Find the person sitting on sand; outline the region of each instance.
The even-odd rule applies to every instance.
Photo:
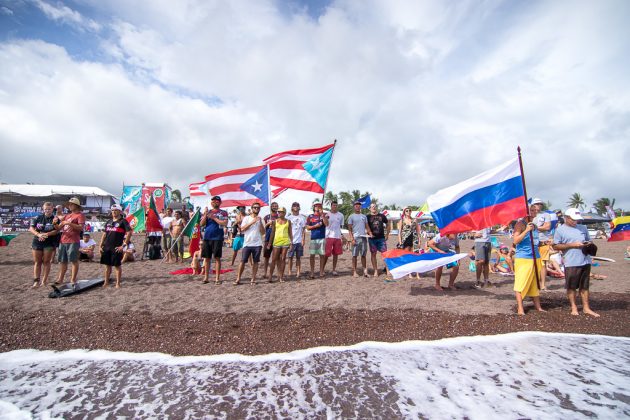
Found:
[[[432,252],[443,253],[441,254],[454,252],[459,253],[460,251],[459,240],[456,234],[448,234],[444,236],[439,234],[429,240],[428,245]],[[435,271],[435,283],[434,288],[437,290],[442,291],[443,289],[440,284],[442,272],[444,267],[452,269],[449,278],[448,290],[456,290],[455,283],[459,270],[459,265],[457,261],[444,266],[438,267]]]
[[[280,282],[284,282],[284,273],[286,265],[286,256],[293,239],[291,222],[286,217],[286,208],[283,207],[278,210],[278,218],[272,223],[272,232],[270,237],[269,246],[273,245],[272,263],[271,263],[269,275],[269,283],[273,283],[273,277],[274,269],[277,268],[279,280]]]
[[[134,262],[136,258],[136,251],[135,247],[133,243],[130,238],[129,244],[127,245],[123,245],[123,257],[121,262],[123,263],[130,262]]]
[[[536,225],[531,222],[526,223],[522,218],[515,224],[513,241],[516,246],[516,252],[514,262],[514,271],[515,275],[514,288],[515,296],[517,303],[517,311],[518,315],[524,315],[523,298],[529,296],[533,298],[535,309],[541,312],[544,312],[540,304],[538,281],[541,274],[541,263],[538,247],[538,233]],[[531,238],[533,238],[533,245]]]
[[[498,273],[511,274],[514,272],[512,259],[509,254],[509,249],[505,244],[501,244],[499,248],[499,252],[495,263],[493,267],[494,271]]]
[[[112,220],[106,222],[99,246],[101,253],[100,264],[105,265],[103,289],[108,287],[111,275],[112,267],[114,267],[116,280],[115,288],[120,288],[121,284],[122,270],[121,265],[124,252],[124,245],[129,245],[133,230],[127,221],[121,216],[122,208],[118,203],[111,206]]]
[[[34,274],[32,288],[47,284],[55,247],[56,239],[59,233],[54,224],[53,205],[49,202],[45,202],[42,207],[44,213],[31,220],[29,230],[34,236],[32,243],[32,252],[34,264],[33,272]]]
[[[88,232],[84,232],[83,236],[83,240],[79,244],[79,257],[80,261],[91,262],[94,257],[94,251],[96,246],[96,242],[91,238],[91,234]]]

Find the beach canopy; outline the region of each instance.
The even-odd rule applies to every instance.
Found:
[[[581,214],[584,219],[580,221],[581,224],[586,225],[601,223],[607,223],[612,221],[610,217],[606,216],[602,216],[595,213],[581,213]]]
[[[0,194],[18,196],[39,197],[62,196],[81,196],[104,197],[113,197],[113,195],[97,187],[85,186],[46,185],[16,184],[0,184]]]

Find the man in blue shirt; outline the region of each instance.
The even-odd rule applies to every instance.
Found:
[[[571,315],[579,315],[578,309],[576,305],[576,290],[579,289],[582,301],[584,313],[596,317],[600,316],[589,308],[589,283],[591,264],[591,257],[584,252],[592,243],[588,231],[586,227],[578,224],[578,221],[583,219],[579,210],[575,208],[570,208],[565,211],[565,223],[561,226],[557,228],[553,238],[554,242],[553,248],[563,252],[565,271],[565,285],[567,290],[567,294],[571,307]]]
[[[204,278],[203,283],[208,283],[209,274],[211,269],[210,266],[211,258],[215,258],[215,284],[220,284],[221,261],[224,237],[224,228],[228,222],[228,213],[220,208],[221,200],[221,196],[214,196],[211,200],[212,211],[205,209],[200,221],[200,226],[203,232],[203,241],[201,255],[204,260]]]

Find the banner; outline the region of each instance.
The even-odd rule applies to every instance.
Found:
[[[124,213],[128,215],[136,212],[142,205],[141,201],[142,195],[142,186],[124,186],[123,191],[121,197],[120,204],[122,208]]]
[[[168,198],[170,195],[170,189],[167,185],[163,184],[161,186],[157,186],[153,185],[152,186],[144,185],[142,187],[142,206],[147,209],[149,208],[150,200],[151,196],[153,196],[155,207],[158,213],[163,211],[168,206],[169,202]]]

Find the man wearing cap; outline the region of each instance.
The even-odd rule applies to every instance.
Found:
[[[296,262],[296,278],[301,277],[301,258],[303,254],[303,249],[305,241],[305,235],[306,217],[300,213],[300,204],[297,202],[293,202],[291,209],[291,214],[286,217],[291,222],[292,232],[292,243],[287,255],[289,259],[289,270],[288,275],[291,277],[293,265],[293,259],[295,256]]]
[[[263,237],[265,230],[262,219],[259,215],[261,205],[257,201],[251,205],[251,210],[250,214],[244,217],[241,222],[241,230],[244,235],[244,240],[241,261],[239,265],[235,285],[239,284],[246,263],[251,257],[252,263],[252,272],[251,285],[256,284],[256,277],[261,254],[263,245]]]
[[[550,257],[550,243],[552,242],[551,231],[551,215],[543,211],[543,201],[539,198],[533,198],[530,213],[533,221],[536,225],[539,233],[539,250],[542,263],[540,283],[540,290],[547,290],[545,285],[547,272],[546,265]]]
[[[273,223],[278,217],[278,202],[272,202],[270,206],[270,214],[264,217],[265,235],[265,239],[263,249],[263,255],[264,261],[263,265],[264,271],[263,278],[267,278],[268,274],[269,261],[272,254],[273,248],[270,244],[270,239],[272,231],[272,227]]]
[[[362,271],[364,277],[368,277],[367,261],[366,258],[368,247],[368,236],[369,228],[366,215],[361,213],[362,203],[359,201],[355,201],[353,207],[354,213],[349,216],[347,220],[348,228],[350,235],[350,240],[352,247],[352,261],[353,277],[359,277],[357,270],[357,262],[359,256],[361,257]]]
[[[338,260],[338,256],[342,254],[343,252],[341,228],[344,222],[344,215],[338,211],[338,205],[337,201],[331,201],[331,211],[324,216],[324,223],[326,227],[326,238],[324,264],[325,268],[328,258],[332,255],[333,259],[332,266],[332,275],[337,276],[338,274],[336,270]]]
[[[61,231],[60,245],[58,251],[58,261],[60,265],[60,270],[56,284],[62,284],[68,267],[68,263],[72,263],[71,276],[70,282],[73,286],[76,282],[79,268],[79,243],[81,239],[81,233],[83,230],[85,222],[85,218],[81,211],[82,207],[78,198],[74,197],[64,204],[71,212],[67,215],[54,227]]]
[[[373,270],[373,276],[378,277],[377,259],[376,256],[377,252],[384,253],[387,249],[387,241],[389,237],[390,229],[390,224],[386,216],[378,211],[378,207],[374,202],[369,206],[370,212],[367,216],[369,230],[368,231],[370,236],[368,240],[371,255],[371,259]],[[389,276],[387,266],[384,267]]]
[[[94,251],[96,246],[96,242],[91,238],[91,234],[88,232],[83,232],[83,239],[80,243],[79,254],[79,260],[89,262],[93,260],[94,256]]]
[[[108,288],[112,269],[114,267],[116,281],[115,288],[120,288],[122,272],[121,264],[123,259],[125,246],[129,245],[133,231],[127,220],[122,217],[122,206],[115,204],[111,206],[112,219],[105,224],[104,231],[99,246],[101,254],[100,263],[105,266],[103,288]]]
[[[571,308],[571,315],[579,315],[578,309],[576,303],[576,292],[579,288],[582,301],[584,313],[596,317],[600,316],[591,309],[589,303],[589,281],[591,266],[591,258],[588,254],[593,246],[587,228],[583,225],[578,224],[578,220],[584,220],[579,210],[575,208],[569,208],[564,213],[565,219],[565,223],[556,229],[553,239],[554,244],[553,248],[563,252],[564,263],[565,267],[565,286],[567,290],[567,295]]]
[[[201,255],[204,260],[204,278],[203,283],[208,283],[209,274],[211,270],[210,265],[212,257],[215,261],[215,284],[220,284],[221,261],[224,236],[224,228],[228,222],[228,213],[220,208],[221,202],[221,196],[214,196],[211,200],[212,210],[204,209],[200,222],[200,226],[203,231],[203,241]]]
[[[319,255],[320,268],[319,273],[320,278],[324,276],[325,237],[326,229],[322,212],[322,203],[315,203],[313,206],[313,213],[308,216],[306,220],[306,230],[310,231],[310,242],[309,246],[310,262],[310,279],[314,278],[315,255]]]

